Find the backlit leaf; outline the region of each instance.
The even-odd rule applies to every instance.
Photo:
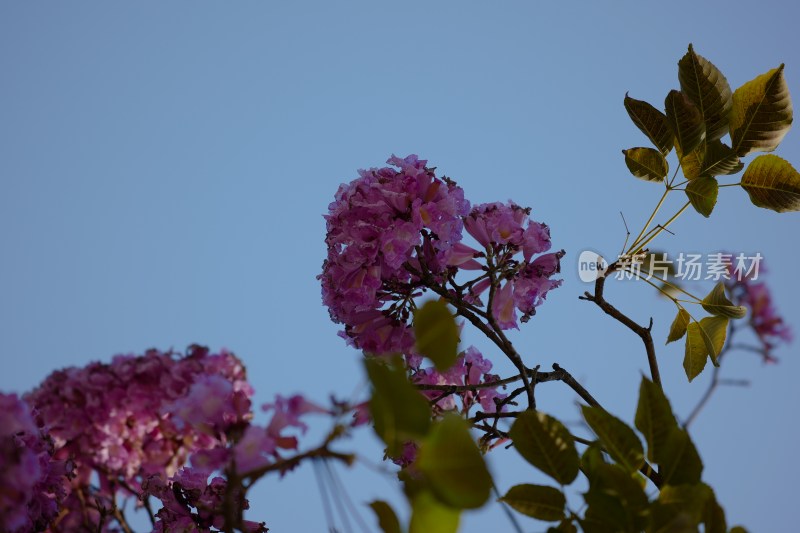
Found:
[[[669,170],[667,161],[661,153],[657,150],[650,148],[637,147],[621,151],[625,157],[625,163],[629,170],[634,176],[647,181],[662,182],[667,175]]]
[[[487,500],[492,486],[492,480],[482,456],[470,433],[466,422],[459,415],[449,414],[433,426],[430,433],[421,446],[416,464],[418,469],[426,476],[434,493],[439,500],[452,507],[461,509],[481,507]]]
[[[659,455],[660,472],[665,485],[696,484],[700,482],[703,468],[703,464],[695,447],[688,434],[683,428],[673,427],[670,431],[663,450]]]
[[[753,204],[759,207],[770,209],[777,212],[800,211],[800,175],[790,163],[777,156],[769,154],[756,157],[749,165],[742,176],[741,186],[747,191]]]
[[[623,422],[600,407],[582,406],[583,417],[598,437],[606,450],[614,461],[618,463],[622,468],[631,473],[637,471],[644,463],[644,452],[640,441],[632,429]]]
[[[650,140],[657,149],[665,156],[670,152],[673,146],[673,134],[666,120],[666,116],[660,111],[647,102],[635,99],[630,97],[626,94],[624,101],[624,105],[630,117],[634,123]]]
[[[512,487],[499,501],[504,502],[522,514],[544,521],[558,521],[564,519],[564,508],[566,504],[566,499],[563,493],[554,487],[529,484],[521,484]]]
[[[380,528],[383,533],[401,533],[401,529],[399,521],[394,511],[389,504],[381,500],[375,500],[369,504],[369,505],[377,516]]]
[[[673,342],[680,339],[685,335],[690,319],[689,313],[684,308],[680,308],[676,317],[672,322],[666,344]]]
[[[645,438],[648,449],[648,460],[659,462],[658,458],[665,445],[670,432],[673,427],[677,427],[677,422],[674,416],[669,402],[662,389],[651,381],[643,377],[639,388],[639,397],[635,419],[635,425]]]
[[[720,281],[708,295],[701,302],[703,308],[708,312],[714,315],[732,318],[743,318],[746,314],[746,308],[742,306],[736,306],[726,297],[724,283]]]
[[[783,63],[777,68],[769,71],[744,84],[733,93],[732,100],[732,108],[730,116],[730,130],[733,151],[741,157],[755,151],[771,152],[778,146],[790,128],[793,120],[793,110],[789,91],[783,75]]]
[[[409,528],[409,533],[429,533],[433,532],[442,533],[457,533],[460,517],[460,510],[448,506],[442,503],[429,491],[422,491],[415,496],[412,503],[412,510]]]
[[[687,52],[679,62],[679,69],[678,74],[681,90],[695,105],[699,110],[704,120],[707,140],[711,141],[719,139],[728,132],[728,120],[732,105],[732,96],[730,87],[724,75],[708,60],[695,52],[690,44]]]
[[[579,467],[579,457],[571,434],[561,422],[541,412],[526,411],[521,413],[510,429],[509,434],[518,452],[530,463],[563,485],[571,483],[577,475]]]
[[[689,182],[686,186],[685,192],[691,204],[695,209],[699,213],[708,219],[716,204],[719,188],[716,178],[703,176]]]
[[[687,334],[685,346],[685,354],[683,364],[687,377],[690,382],[703,371],[708,359],[709,352],[700,329],[700,325],[696,322],[692,322],[687,327]]]
[[[443,371],[449,369],[457,359],[459,335],[458,328],[454,317],[449,310],[445,302],[438,300],[430,300],[414,312],[413,325],[416,342],[417,351],[432,360],[439,371]]]
[[[697,107],[680,91],[672,90],[665,99],[665,105],[667,120],[675,137],[675,143],[679,156],[690,153],[701,144],[705,137],[705,126],[702,115]]]

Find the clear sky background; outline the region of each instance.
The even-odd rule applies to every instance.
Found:
[[[621,106],[625,92],[661,107],[667,90],[678,87],[676,64],[690,42],[721,69],[734,88],[785,61],[789,89],[800,96],[800,51],[796,8],[792,2],[455,2],[4,2],[0,4],[0,351],[3,362],[0,390],[24,392],[57,368],[156,347],[181,349],[193,342],[234,350],[246,363],[260,403],[279,393],[303,392],[319,402],[365,390],[358,353],[344,345],[321,303],[316,277],[325,254],[323,215],[339,184],[355,178],[357,169],[383,165],[389,155],[416,153],[459,182],[473,203],[510,199],[533,208],[533,218],[550,224],[555,248],[566,248],[562,288],[552,292],[537,316],[512,338],[530,364],[557,362],[569,370],[612,412],[631,422],[645,358],[640,340],[579,296],[586,288],[576,276],[577,255],[586,247],[615,255],[625,236],[619,212],[638,230],[662,189],[629,176],[620,149],[648,145]],[[778,351],[779,365],[764,366],[753,354],[736,353],[725,362],[724,377],[752,379],[750,388],[721,388],[691,431],[705,462],[704,478],[714,487],[731,523],[743,523],[754,531],[787,531],[796,522],[799,344]],[[687,211],[660,246],[675,253],[726,250],[761,253],[770,267],[769,279],[780,311],[800,334],[797,276],[799,214],[782,215],[753,207],[742,190],[725,188],[711,220]],[[643,283],[617,282],[607,287],[607,298],[642,323],[652,314],[664,382],[677,413],[685,416],[705,389],[709,374],[687,385],[682,366],[682,345],[662,346],[675,308]],[[266,479],[252,496],[253,518],[264,519],[273,532],[325,531],[326,525],[312,467],[305,466],[283,480]],[[367,520],[373,519],[362,503],[381,497],[400,504],[400,491],[389,476],[363,464],[338,474]],[[501,491],[518,482],[546,482],[507,449],[488,456]],[[536,389],[540,407],[574,424],[579,418],[573,393],[555,382]],[[505,531],[509,524],[497,505],[464,515],[462,532]],[[380,463],[381,449],[367,428],[349,443],[375,464]],[[792,130],[777,153],[800,167],[800,135]],[[521,516],[526,532],[546,529]],[[323,423],[304,443],[313,446]],[[494,355],[499,372],[512,370]],[[684,201],[679,198],[664,211],[668,215]]]

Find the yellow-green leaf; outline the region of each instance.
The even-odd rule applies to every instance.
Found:
[[[637,471],[644,464],[644,452],[640,441],[634,432],[629,426],[600,407],[582,406],[583,417],[598,437],[613,460],[629,473]]]
[[[680,308],[676,317],[672,322],[666,344],[673,342],[680,339],[685,335],[690,319],[690,315],[684,308]]]
[[[429,491],[422,491],[415,496],[412,503],[412,511],[409,528],[409,533],[429,533],[433,532],[442,533],[457,533],[460,517],[460,510],[448,506],[442,503]]]
[[[450,312],[445,302],[438,300],[431,300],[415,311],[413,322],[417,351],[431,359],[439,371],[447,370],[453,365],[457,358],[459,334],[457,325],[454,317]]]
[[[632,175],[646,181],[662,182],[668,173],[668,164],[662,153],[655,149],[642,147],[637,147],[621,151],[625,158],[625,163]]]
[[[452,507],[461,509],[481,507],[487,500],[492,486],[492,480],[482,456],[470,433],[466,422],[459,415],[449,414],[433,426],[430,433],[421,446],[416,464],[418,469],[426,476],[434,493],[439,500]]]
[[[723,348],[727,332],[728,318],[720,316],[705,317],[700,321],[699,325],[703,341],[711,358],[714,365],[718,366],[717,358]]]
[[[716,66],[702,56],[694,52],[691,43],[687,52],[679,62],[679,69],[678,74],[681,90],[695,105],[699,110],[704,120],[706,132],[706,139],[710,141],[720,139],[728,132],[728,120],[732,105],[732,96],[730,87],[726,79]]]
[[[635,425],[645,438],[648,450],[647,456],[649,460],[658,462],[659,454],[664,447],[672,427],[677,427],[677,423],[668,400],[660,387],[643,377],[639,388],[639,397],[635,419]]]
[[[626,94],[624,101],[624,106],[635,125],[648,137],[655,147],[659,149],[662,154],[666,156],[672,150],[674,136],[667,122],[665,115],[650,104],[644,101],[638,100],[630,97]]]
[[[783,63],[777,68],[769,71],[746,83],[735,91],[732,98],[733,105],[730,116],[730,130],[733,151],[741,157],[755,151],[769,152],[777,147],[790,128],[793,120],[793,111],[790,94],[783,73]]]
[[[665,105],[667,120],[675,137],[675,143],[680,155],[689,153],[699,146],[705,138],[705,126],[702,115],[696,106],[680,91],[672,90],[665,99]]]
[[[680,160],[680,164],[685,178],[689,180],[693,180],[703,175],[703,169],[706,151],[706,144],[704,140],[692,151],[684,155],[678,148],[677,153]]]
[[[430,426],[431,412],[427,401],[408,380],[403,367],[391,367],[384,361],[376,359],[365,359],[365,365],[373,390],[370,402],[370,409],[374,422],[374,428],[377,434],[387,444],[387,450],[390,455],[396,455],[400,452],[405,441],[420,438],[426,435]]]
[[[561,422],[541,412],[526,411],[521,413],[510,429],[509,434],[517,451],[530,463],[557,481],[560,485],[566,485],[572,482],[578,474],[580,460],[571,434]]]
[[[703,176],[689,182],[686,186],[685,192],[691,204],[695,209],[699,213],[705,217],[708,218],[713,210],[717,200],[719,188],[717,180],[712,177]]]
[[[401,533],[401,529],[400,524],[395,512],[389,504],[381,500],[375,500],[369,504],[378,519],[379,525],[383,533]]]
[[[724,283],[720,281],[714,288],[701,302],[703,308],[708,312],[714,315],[732,318],[743,318],[746,314],[746,308],[742,306],[736,306],[726,297]]]
[[[800,211],[800,173],[788,162],[777,156],[769,154],[756,157],[749,165],[742,176],[741,186],[747,191],[753,204],[759,207],[770,209],[777,212]]]
[[[683,364],[687,377],[690,382],[703,371],[708,359],[709,352],[700,329],[700,325],[696,322],[691,322],[687,328],[687,336],[685,346],[685,354]]]
[[[566,502],[564,494],[554,487],[529,484],[520,484],[512,487],[499,501],[504,502],[522,514],[544,521],[558,521],[564,518],[564,509]]]

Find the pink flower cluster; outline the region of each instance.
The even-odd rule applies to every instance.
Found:
[[[492,363],[487,359],[475,348],[471,346],[459,355],[454,365],[444,372],[439,372],[433,367],[421,369],[415,368],[414,364],[419,361],[415,358],[407,358],[412,368],[411,382],[420,385],[449,385],[460,386],[493,383],[499,380],[499,376],[491,373]],[[498,387],[486,387],[474,391],[470,390],[444,396],[441,390],[420,390],[431,401],[439,399],[434,406],[441,411],[453,410],[457,408],[456,398],[460,399],[462,412],[466,413],[476,404],[480,405],[484,412],[493,413],[498,411],[498,402],[507,396],[498,391]]]
[[[402,159],[392,156],[387,162],[400,170],[388,167],[359,172],[360,178],[340,187],[326,217],[328,253],[320,276],[323,300],[334,322],[344,324],[343,336],[356,347],[372,353],[411,353],[415,340],[408,323],[414,300],[435,283],[442,288],[461,271],[493,269],[500,276],[492,293],[492,311],[502,329],[517,327],[516,309],[521,312],[523,322],[532,315],[551,289],[560,285],[561,281],[549,279],[558,271],[562,252],[533,257],[551,248],[548,226],[527,219],[530,211],[513,204],[484,204],[470,210],[461,188],[447,178],[440,179],[414,154]],[[466,297],[474,301],[492,282],[487,275],[479,275]],[[477,250],[461,243],[463,228],[484,248]]]
[[[407,304],[422,288],[419,279],[411,274],[406,265],[413,265],[419,272],[421,259],[432,273],[442,273],[444,256],[461,237],[462,217],[467,214],[469,206],[460,187],[450,180],[437,178],[433,170],[426,168],[425,162],[412,155],[402,159],[392,156],[387,162],[400,170],[388,167],[359,171],[360,177],[349,184],[340,186],[326,216],[328,253],[321,276],[323,302],[328,306],[333,322],[345,324],[344,335],[354,346],[373,353],[406,352],[413,346],[413,337],[406,323],[410,312]]]
[[[67,478],[71,473],[71,463],[53,459],[53,442],[40,426],[26,403],[13,394],[0,394],[0,531],[15,533],[44,530],[58,513],[60,505],[66,495]]]
[[[564,250],[539,256],[534,259],[535,255],[551,249],[549,226],[529,219],[530,210],[509,202],[508,204],[496,203],[481,204],[473,208],[464,221],[466,231],[484,248],[483,253],[461,244],[457,254],[453,253],[448,264],[472,268],[472,258],[485,254],[498,270],[502,283],[495,293],[492,303],[492,313],[502,329],[518,328],[516,310],[522,313],[521,322],[527,322],[544,300],[548,292],[562,284],[562,280],[549,279],[555,274],[560,272],[560,260],[564,254]],[[491,280],[485,279],[473,286],[472,293],[475,297],[490,287]],[[522,262],[515,257],[522,252]]]
[[[753,281],[752,277],[744,277],[740,280],[733,274],[725,283],[731,295],[731,301],[736,305],[743,305],[749,309],[748,322],[761,345],[761,352],[764,362],[770,363],[778,361],[772,354],[773,349],[781,342],[791,342],[792,334],[789,327],[775,309],[771,293],[766,283]],[[762,265],[761,273],[766,272]]]
[[[227,511],[238,516],[249,506],[239,486],[227,487],[227,481],[220,474],[236,472],[239,478],[281,459],[280,450],[297,449],[297,438],[286,431],[292,428],[306,431],[301,417],[311,412],[327,412],[300,396],[280,397],[262,408],[273,414],[267,426],[252,425],[251,388],[240,360],[226,350],[213,355],[204,347],[192,346],[186,355],[151,350],[141,356],[116,356],[110,364],[92,363],[83,368],[70,368],[54,372],[36,389],[24,397],[33,406],[50,435],[44,439],[24,404],[12,396],[0,395],[2,439],[0,476],[9,490],[0,490],[0,531],[31,530],[30,523],[42,530],[52,518],[54,531],[117,531],[115,509],[123,499],[137,497],[140,506],[146,498],[160,499],[162,507],[156,514],[156,531],[209,531],[221,529]],[[264,524],[242,522],[246,531],[266,531]],[[6,513],[5,506],[13,506],[17,514]],[[68,480],[66,465],[74,465]]]

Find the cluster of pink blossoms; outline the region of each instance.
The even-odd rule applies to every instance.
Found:
[[[443,385],[462,386],[488,384],[496,382],[500,379],[498,375],[491,373],[492,363],[487,359],[474,347],[470,346],[458,356],[457,361],[447,370],[441,373],[432,367],[422,369],[418,368],[419,358],[406,358],[412,371],[411,382],[421,385]],[[461,400],[461,410],[466,414],[474,405],[480,405],[484,412],[494,413],[503,409],[498,409],[498,402],[507,396],[498,391],[496,387],[487,387],[474,390],[465,390],[456,394],[443,395],[442,391],[434,390],[422,390],[423,395],[432,401],[436,400],[435,408],[441,411],[451,411],[458,408],[456,397]]]
[[[411,266],[420,272],[424,263],[427,270],[436,275],[443,274],[448,250],[461,239],[462,219],[468,212],[469,204],[464,198],[462,189],[448,179],[437,179],[433,170],[425,167],[426,162],[412,155],[402,159],[393,156],[387,161],[400,170],[387,167],[359,172],[359,178],[339,188],[326,216],[328,253],[321,276],[323,299],[334,322],[344,324],[344,335],[356,347],[373,353],[408,352],[413,346],[413,337],[407,325],[410,311],[407,304],[422,287],[419,278],[411,273],[406,266]]]
[[[328,253],[321,276],[323,301],[335,322],[344,324],[343,335],[356,347],[372,353],[411,353],[415,341],[408,323],[413,301],[434,283],[444,288],[449,281],[452,286],[459,272],[480,271],[477,278],[463,285],[469,292],[463,296],[471,303],[480,304],[480,294],[493,284],[486,271],[496,276],[491,311],[502,329],[517,327],[517,309],[526,322],[551,289],[560,285],[561,281],[549,279],[558,271],[563,251],[533,258],[551,247],[547,225],[528,220],[529,211],[514,204],[482,204],[470,210],[461,188],[447,178],[440,179],[414,154],[403,159],[392,156],[387,162],[400,170],[388,167],[359,172],[360,178],[340,187],[326,217]],[[460,243],[464,228],[484,249],[479,250]]]
[[[53,531],[118,531],[122,526],[114,512],[126,498],[135,498],[140,507],[148,497],[161,501],[154,531],[220,531],[227,513],[238,516],[249,506],[244,494],[236,487],[228,488],[223,474],[236,471],[237,477],[258,476],[256,470],[281,460],[281,450],[297,449],[297,437],[286,432],[289,428],[307,429],[300,417],[311,412],[327,412],[299,396],[277,398],[262,408],[273,415],[267,426],[252,424],[251,388],[240,360],[227,351],[212,355],[205,347],[191,346],[187,355],[151,350],[141,356],[116,356],[110,364],[93,363],[83,368],[70,368],[55,372],[24,398],[31,405],[48,437],[33,423],[26,406],[13,396],[0,395],[2,439],[0,469],[4,490],[0,491],[0,531],[45,530],[49,523]],[[241,527],[250,532],[267,531],[263,523],[241,521]],[[7,514],[5,507],[24,510],[27,514]]]
[[[777,362],[772,352],[778,343],[792,341],[792,334],[790,328],[778,314],[773,304],[771,292],[764,282],[757,282],[752,279],[752,274],[739,280],[733,271],[734,267],[730,266],[731,277],[726,281],[726,285],[731,295],[731,301],[736,305],[741,305],[747,307],[749,311],[748,317],[749,325],[755,334],[761,346],[761,352],[764,362],[769,363]],[[763,265],[760,273],[766,272]]]
[[[71,462],[53,459],[53,443],[27,405],[16,396],[0,393],[0,531],[15,533],[43,530],[57,516],[61,503],[66,498],[68,478],[71,474]]]

